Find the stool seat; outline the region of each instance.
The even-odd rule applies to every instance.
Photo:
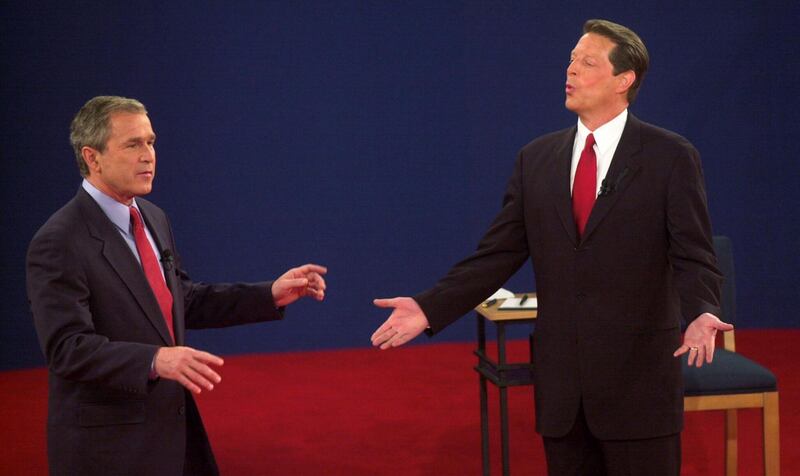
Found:
[[[757,363],[737,353],[724,349],[716,348],[712,364],[705,364],[699,368],[687,365],[687,355],[684,354],[682,364],[685,396],[725,395],[732,394],[744,394],[777,391],[777,379],[771,371]]]

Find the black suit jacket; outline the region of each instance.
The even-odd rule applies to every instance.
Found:
[[[713,249],[699,154],[685,138],[641,121],[630,114],[606,178],[613,191],[597,198],[582,239],[578,238],[571,211],[570,166],[576,127],[545,135],[525,146],[520,152],[499,213],[473,255],[459,263],[431,289],[414,297],[429,318],[432,333],[438,332],[495,291],[530,257],[534,270],[539,307],[534,336],[534,353],[537,430],[546,437],[560,437],[568,432],[582,403],[590,429],[600,439],[637,439],[673,434],[682,429],[683,394],[679,360],[671,356],[681,341],[681,317],[687,323],[706,311],[718,315],[720,278]]]
[[[200,474],[214,474],[217,468],[192,397],[179,383],[167,379],[149,380],[151,363],[158,347],[172,345],[165,321],[138,261],[97,203],[81,188],[76,197],[51,217],[34,236],[27,254],[27,289],[36,329],[49,369],[48,456],[51,474],[182,475],[188,441],[189,465]],[[273,306],[270,283],[238,284],[194,284],[181,267],[170,226],[163,211],[145,199],[136,200],[162,257],[173,257],[165,262],[165,278],[174,298],[173,315],[176,344],[183,345],[186,328],[219,327],[281,318],[281,312]]]

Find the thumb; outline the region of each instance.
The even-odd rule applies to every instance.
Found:
[[[284,285],[288,288],[292,288],[303,287],[308,285],[308,279],[306,278],[298,278],[294,279],[288,279],[284,280]]]
[[[720,321],[715,324],[715,328],[719,330],[725,331],[729,331],[734,329],[734,327],[732,324],[723,322],[724,321]]]
[[[387,299],[383,298],[385,299],[375,299],[373,300],[373,304],[378,307],[385,308],[396,307],[397,303],[397,302],[396,298],[392,299]]]

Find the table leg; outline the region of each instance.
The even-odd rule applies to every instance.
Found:
[[[489,430],[488,411],[487,378],[479,373],[480,395],[481,442],[482,462],[482,470],[484,476],[490,476]],[[478,313],[476,312],[478,332],[478,349],[481,353],[485,353],[486,332],[485,331],[485,319]],[[480,361],[478,365],[483,365]]]
[[[501,438],[502,468],[502,475],[508,476],[510,471],[509,464],[509,439],[508,416],[507,393],[507,387],[502,383],[499,387],[500,400]],[[499,324],[497,328],[498,354],[498,365],[502,366],[506,365],[506,346],[505,325]],[[502,370],[501,372],[501,381],[505,380]]]
[[[509,439],[508,416],[507,393],[507,388],[501,387],[499,390],[500,398],[499,396],[500,401],[501,437],[502,465],[502,473],[504,476],[508,476],[510,472],[509,461]]]
[[[480,404],[481,408],[480,412],[481,422],[481,441],[482,463],[483,476],[490,476],[489,426],[487,388],[487,379],[480,375]]]

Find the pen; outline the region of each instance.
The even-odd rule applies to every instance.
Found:
[[[525,303],[528,298],[527,294],[524,294],[521,298],[519,304],[521,306]]]
[[[497,299],[490,299],[482,304],[482,307],[487,308],[485,307],[489,307],[493,305],[497,302]]]

